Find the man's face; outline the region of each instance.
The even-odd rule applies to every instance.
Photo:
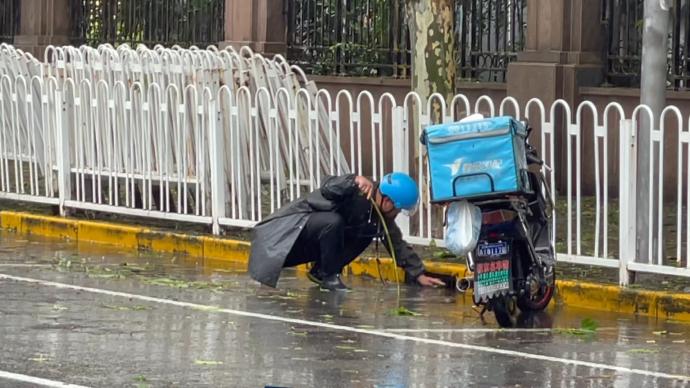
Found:
[[[400,209],[397,209],[394,204],[392,200],[386,196],[383,196],[383,198],[381,204],[381,210],[385,217],[389,219],[393,219],[400,213]]]

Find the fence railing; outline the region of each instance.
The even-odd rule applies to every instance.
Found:
[[[410,61],[404,2],[396,0],[378,0],[370,1],[348,0],[284,0],[288,19],[288,59],[293,63],[303,67],[305,71],[320,74],[408,77]]]
[[[487,82],[506,82],[506,75],[508,64],[517,58],[517,53],[521,51],[525,44],[527,1],[523,0],[464,0],[456,2],[456,25],[459,63],[458,74],[461,78]]]
[[[209,80],[191,76],[178,87],[169,76],[161,76],[158,81],[127,81],[132,77],[149,78],[158,68],[133,63],[124,67],[112,61],[116,71],[99,73],[76,68],[98,62],[64,63],[58,54],[55,65],[46,62],[36,76],[29,76],[25,70],[0,76],[0,198],[58,204],[64,209],[75,208],[216,225],[251,227],[280,206],[319,186],[323,176],[351,172],[379,179],[391,170],[409,172],[421,185],[423,202],[419,212],[412,218],[399,217],[399,224],[410,243],[443,245],[442,213],[429,203],[428,168],[419,139],[422,128],[433,123],[453,121],[475,112],[491,116],[508,114],[529,121],[535,130],[530,141],[540,149],[546,163],[543,172],[556,200],[554,231],[559,260],[621,269],[621,283],[627,283],[627,271],[635,271],[690,276],[690,220],[688,195],[690,131],[685,126],[685,118],[676,107],[667,107],[662,114],[660,127],[652,130],[650,144],[638,144],[635,136],[643,116],[651,113],[643,105],[630,112],[613,102],[601,110],[588,101],[574,107],[559,99],[548,107],[535,98],[524,105],[509,97],[497,103],[485,96],[473,101],[459,94],[448,104],[437,94],[425,101],[413,92],[400,102],[388,93],[376,98],[370,93],[313,91],[308,88],[278,87],[227,84],[216,88]],[[654,185],[646,189],[653,199],[651,209],[638,209],[636,179],[638,147],[651,147],[650,166]],[[656,242],[648,252],[635,252],[637,214],[644,211],[656,222],[643,234]],[[16,52],[0,50],[2,62],[12,61]],[[441,107],[441,115],[435,118],[428,113],[436,101]],[[200,57],[216,55],[214,50],[199,51]],[[125,77],[121,81],[105,75],[117,73]],[[565,175],[564,188],[556,184]],[[51,48],[56,53],[70,50]]]
[[[284,0],[288,19],[288,60],[314,74],[339,75],[383,76],[406,78],[410,76],[410,53],[409,34],[404,0]],[[515,59],[524,44],[526,0],[464,0],[455,2],[455,29],[458,60],[458,73],[461,78],[479,81],[504,82],[508,63]]]
[[[156,44],[205,47],[209,45],[216,45],[224,39],[224,0],[111,0],[71,0],[73,24],[72,40],[76,44],[84,43],[94,45],[105,43],[118,44],[124,43],[135,45],[140,43],[152,46]]]
[[[602,4],[602,15],[607,34],[606,44],[607,54],[607,81],[616,86],[639,87],[640,83],[641,62],[644,20],[644,0],[605,0]],[[668,36],[668,87],[678,90],[687,90],[690,86],[690,30],[690,0],[676,0],[673,4],[670,15],[670,30]]]
[[[13,43],[15,34],[18,33],[20,12],[20,0],[0,0],[0,43]]]

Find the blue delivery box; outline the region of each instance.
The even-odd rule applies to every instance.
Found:
[[[503,116],[473,121],[442,124],[430,126],[425,129],[421,141],[427,146],[431,183],[432,201],[436,203],[464,199],[480,199],[530,191],[525,151],[525,140],[527,133],[524,124],[508,116]]]

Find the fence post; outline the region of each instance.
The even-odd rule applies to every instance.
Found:
[[[286,54],[286,19],[284,2],[276,0],[225,0],[225,40],[220,43],[220,47],[233,46],[236,50],[243,46],[249,46],[255,51],[266,55],[275,54]]]
[[[404,115],[404,108],[397,106],[392,109],[392,139],[393,161],[393,171],[402,172],[409,174],[410,170],[409,165],[409,124]],[[397,217],[397,223],[401,230],[404,236],[409,236],[410,230],[410,221],[408,216],[401,214]],[[421,182],[417,183],[421,186]]]
[[[224,158],[225,154],[223,147],[222,126],[219,122],[221,117],[218,111],[218,100],[210,93],[210,100],[208,105],[209,113],[209,143],[211,178],[211,213],[213,221],[212,228],[213,235],[220,235],[220,228],[219,219],[226,216],[225,197],[225,183],[226,185],[224,170],[225,162]]]
[[[605,59],[602,55],[603,31],[599,22],[601,18],[601,1],[593,0],[526,0],[527,6],[526,34],[523,41],[524,49],[517,53],[517,59],[508,65],[506,77],[507,95],[515,97],[522,105],[535,96],[549,106],[558,99],[563,99],[571,106],[575,106],[584,99],[580,94],[580,86],[601,86]],[[565,167],[568,162],[566,154],[566,136],[557,136],[555,141],[557,164]],[[555,177],[558,189],[563,190],[568,182],[567,174],[560,174]],[[554,124],[555,128],[568,127],[562,113],[556,115]]]
[[[636,246],[636,174],[635,172],[637,163],[634,128],[630,119],[621,119],[620,124],[620,159],[619,204],[619,284],[622,286],[627,286],[633,277],[628,269],[628,262],[635,262]]]
[[[56,154],[58,173],[59,209],[61,216],[67,216],[67,209],[64,203],[71,199],[70,162],[70,153],[69,130],[64,121],[64,116],[66,109],[66,105],[63,98],[63,93],[58,87],[55,92],[55,97],[56,107],[55,111],[56,129],[55,137],[56,141]]]
[[[19,33],[15,36],[14,43],[16,47],[30,53],[39,59],[43,59],[44,51],[47,46],[52,45],[64,45],[69,44],[69,36],[71,32],[72,21],[71,8],[69,0],[21,0],[21,4],[19,26]]]

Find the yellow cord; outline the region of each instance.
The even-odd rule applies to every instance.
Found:
[[[376,203],[373,198],[370,198],[371,203],[376,211],[383,226],[390,253],[393,259],[394,271],[395,276],[396,280],[397,290],[397,305],[400,309],[400,293],[401,291],[397,265],[397,259],[395,253],[390,236],[386,221],[381,211]],[[380,269],[379,271],[381,276]]]

